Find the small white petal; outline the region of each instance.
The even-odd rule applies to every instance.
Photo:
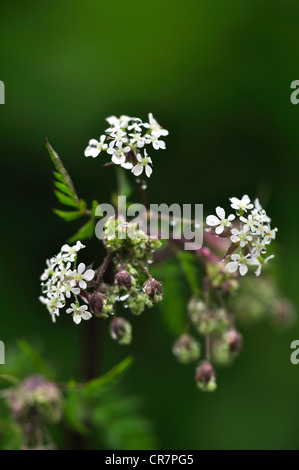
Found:
[[[85,269],[85,265],[84,263],[80,263],[78,267],[78,273],[81,274],[83,273]]]
[[[80,324],[81,320],[81,315],[75,314],[73,316],[73,320],[76,324]]]
[[[221,219],[219,220],[225,219],[225,213],[224,209],[219,206],[216,208],[216,212],[217,216]]]
[[[223,232],[224,228],[224,226],[222,225],[220,225],[216,227],[215,232],[215,233],[219,235],[220,234]]]
[[[239,270],[241,275],[243,276],[248,272],[248,268],[246,264],[243,264],[241,265]]]
[[[149,165],[146,165],[145,170],[146,176],[149,177],[151,176],[153,170],[152,169]]]
[[[139,176],[143,171],[143,165],[139,164],[137,164],[134,168],[133,166],[132,172],[135,176]]]
[[[87,285],[85,281],[84,280],[80,280],[79,283],[80,288],[82,289],[86,289]]]
[[[81,315],[84,320],[90,320],[88,319],[92,318],[92,314],[89,312],[82,312],[82,313]]]
[[[211,226],[215,226],[220,224],[220,220],[215,216],[213,215],[211,215],[206,218],[206,223]]]
[[[227,271],[231,273],[233,273],[237,271],[238,267],[238,263],[236,262],[229,262],[226,266]]]
[[[88,269],[84,274],[84,279],[88,281],[92,280],[95,274],[95,271],[91,269]]]

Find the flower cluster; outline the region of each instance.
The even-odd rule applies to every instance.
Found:
[[[131,170],[135,176],[139,176],[145,171],[146,176],[150,177],[152,173],[152,161],[147,152],[146,146],[152,146],[153,149],[157,150],[166,148],[165,142],[161,138],[168,135],[168,131],[160,126],[151,113],[149,113],[148,122],[144,122],[140,119],[123,115],[118,118],[115,116],[111,116],[106,119],[109,125],[104,134],[100,136],[99,141],[95,139],[91,139],[88,146],[85,150],[85,156],[96,158],[103,150],[111,156],[111,160],[115,165],[119,165],[126,169]]]
[[[265,256],[272,240],[275,239],[277,228],[271,229],[270,224],[271,220],[261,206],[257,198],[253,205],[247,195],[244,195],[241,200],[235,197],[230,198],[231,203],[231,207],[235,210],[235,214],[229,214],[227,217],[224,209],[218,206],[216,209],[216,215],[209,215],[206,219],[206,223],[209,227],[213,227],[218,236],[230,238],[231,245],[226,256],[231,258],[226,265],[227,272],[234,273],[238,271],[242,277],[248,272],[248,266],[252,265],[257,267],[255,274],[259,277],[262,267],[275,255]]]
[[[87,310],[87,305],[80,306],[77,297],[82,290],[86,289],[87,283],[94,278],[95,271],[91,269],[86,269],[85,263],[80,263],[77,268],[75,267],[77,260],[77,253],[85,246],[79,241],[73,246],[63,245],[60,251],[57,255],[46,261],[47,267],[41,276],[42,296],[40,296],[40,301],[45,304],[52,318],[53,322],[55,322],[60,310],[66,306],[67,300],[74,296],[74,301],[66,312],[72,314],[73,319],[76,324],[80,323],[82,319],[86,320],[90,319],[92,315]]]

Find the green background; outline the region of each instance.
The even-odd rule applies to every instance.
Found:
[[[107,201],[115,184],[113,168],[103,169],[101,160],[84,159],[83,153],[89,139],[100,135],[105,128],[105,116],[127,114],[146,118],[149,111],[168,129],[167,150],[155,155],[155,166],[148,190],[151,202],[203,203],[208,213],[218,204],[225,205],[230,196],[259,195],[278,229],[279,252],[275,261],[275,270],[284,293],[298,305],[298,199],[299,108],[290,103],[290,83],[298,78],[299,4],[289,0],[205,0],[176,2],[172,0],[130,1],[53,1],[2,1],[0,11],[1,48],[0,55],[0,78],[6,85],[6,104],[0,107],[1,187],[2,191],[1,294],[0,338],[6,343],[6,363],[12,357],[16,338],[23,337],[39,347],[45,358],[68,379],[81,367],[80,336],[86,325],[75,326],[66,315],[53,325],[44,307],[38,302],[39,278],[45,259],[55,253],[77,225],[65,224],[50,212],[56,204],[52,191],[51,165],[44,146],[44,138],[48,137],[72,175],[79,194],[87,200]],[[135,337],[131,351],[136,352],[137,360],[125,379],[127,390],[143,397],[143,410],[154,421],[160,449],[299,449],[299,367],[290,363],[290,342],[299,337],[298,325],[282,333],[263,323],[244,330],[245,349],[232,368],[219,371],[219,389],[214,395],[199,393],[194,386],[193,367],[185,368],[176,363],[170,351],[173,339],[163,325],[157,309],[147,312],[135,322]],[[108,339],[106,324],[99,340],[103,348],[103,372],[118,361],[128,352]],[[83,254],[92,260],[92,249]]]

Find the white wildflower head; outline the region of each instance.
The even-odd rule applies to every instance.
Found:
[[[93,269],[86,269],[85,263],[80,263],[77,270],[75,266],[77,261],[77,254],[81,249],[85,247],[79,240],[74,246],[63,245],[59,253],[51,259],[46,261],[47,266],[41,277],[42,295],[39,300],[46,306],[54,323],[56,320],[56,316],[59,316],[59,310],[65,307],[67,301],[73,296],[78,303],[77,297],[87,286],[87,282],[91,281],[94,277],[95,273]],[[75,321],[75,317],[74,322],[79,323],[79,321]],[[76,320],[78,320],[77,315]]]
[[[80,323],[82,319],[85,320],[89,320],[92,316],[92,315],[87,309],[89,308],[85,305],[81,305],[81,306],[78,304],[72,303],[70,307],[66,311],[66,313],[71,314],[75,323],[78,324]]]
[[[110,155],[112,163],[119,165],[126,169],[131,170],[135,176],[139,176],[144,170],[147,177],[150,177],[153,168],[148,164],[152,164],[152,159],[148,156],[146,148],[150,147],[156,150],[167,148],[163,138],[168,135],[168,131],[162,128],[150,112],[148,118],[148,122],[144,122],[139,118],[123,115],[119,117],[111,116],[106,119],[110,126],[105,130],[105,134],[100,136],[99,141],[95,139],[91,139],[88,146],[85,150],[85,156],[95,158],[103,151]]]
[[[231,221],[235,219],[235,215],[231,214],[226,218],[224,209],[218,206],[216,210],[217,217],[213,215],[208,216],[206,221],[207,225],[214,227],[216,227],[215,230],[216,234],[221,234],[225,228],[230,227],[231,227]]]
[[[260,204],[257,198],[253,205],[248,195],[244,195],[241,199],[234,197],[230,198],[231,206],[236,211],[236,215],[232,214],[226,218],[224,209],[218,206],[216,209],[217,216],[213,215],[209,215],[206,219],[206,224],[214,229],[217,235],[227,236],[232,244],[227,256],[230,256],[230,260],[226,265],[226,269],[231,273],[239,272],[243,276],[249,271],[248,266],[252,265],[257,267],[255,274],[260,275],[262,267],[275,255],[265,256],[267,254],[269,245],[276,236],[277,228],[272,229],[270,225],[271,220],[267,215],[265,211]]]

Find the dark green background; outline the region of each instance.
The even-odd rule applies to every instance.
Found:
[[[111,114],[128,114],[145,118],[150,110],[169,131],[166,151],[155,154],[155,169],[148,188],[151,202],[204,203],[207,213],[219,204],[226,206],[227,197],[247,194],[260,196],[279,231],[279,253],[274,264],[282,289],[298,305],[298,199],[299,108],[290,103],[290,83],[298,78],[299,3],[291,0],[204,0],[176,2],[172,0],[131,1],[55,1],[2,1],[0,11],[1,50],[0,55],[0,78],[6,84],[6,104],[0,107],[1,188],[3,192],[1,208],[2,227],[1,258],[1,306],[0,337],[7,345],[6,362],[12,358],[15,338],[22,336],[38,346],[46,358],[67,378],[75,374],[80,365],[79,334],[87,325],[74,326],[66,315],[53,325],[44,307],[38,302],[39,278],[45,259],[57,251],[76,225],[70,226],[57,219],[50,211],[56,203],[52,194],[51,166],[44,147],[44,138],[48,137],[71,173],[79,193],[88,200],[107,201],[115,183],[113,168],[102,169],[101,160],[84,159],[83,152],[89,139],[100,135],[105,127],[104,118]],[[148,311],[135,323],[136,332],[132,350],[137,352],[138,360],[127,376],[127,389],[144,398],[144,410],[154,420],[160,448],[177,449],[299,448],[299,367],[290,364],[290,342],[299,337],[298,325],[282,333],[262,323],[244,331],[245,349],[233,367],[219,372],[219,391],[210,395],[199,393],[194,386],[192,367],[186,369],[176,363],[171,354],[172,338],[164,327],[157,310]],[[124,348],[118,347],[104,334],[101,340],[105,349],[103,371],[126,355]],[[95,256],[90,249],[84,256]]]

